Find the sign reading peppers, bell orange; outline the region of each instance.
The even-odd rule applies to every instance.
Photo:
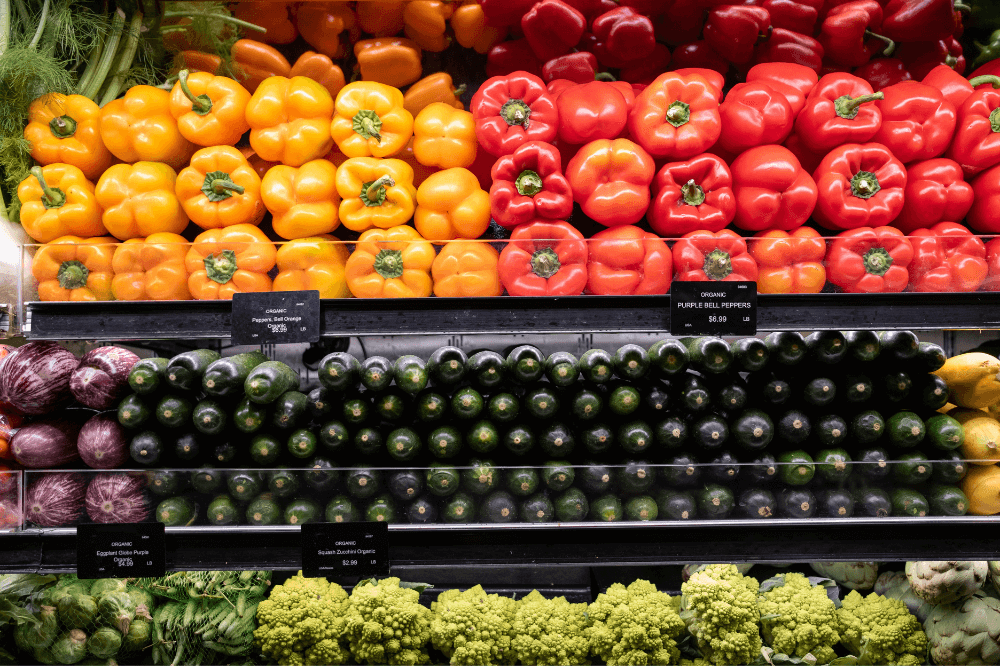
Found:
[[[112,289],[115,300],[191,300],[188,284],[188,274],[184,260],[191,244],[179,234],[163,232],[150,234],[147,238],[132,238],[119,245],[114,252],[112,263],[113,272]]]
[[[246,120],[250,127],[250,145],[263,160],[280,162],[290,166],[299,166],[311,160],[323,157],[333,145],[330,133],[330,122],[333,112],[333,100],[323,85],[302,75],[290,78],[275,76],[264,80],[254,93],[246,108]]]
[[[111,237],[82,238],[75,236],[64,236],[40,247],[32,260],[32,274],[38,283],[38,296],[41,301],[106,301],[112,299],[112,281],[113,277],[112,260],[118,243]]]
[[[98,202],[103,209],[102,221],[107,231],[120,240],[139,238],[162,232],[178,234],[184,231],[190,221],[175,193],[177,174],[169,165],[155,162],[138,162],[134,164],[117,164],[106,170],[97,184],[95,194]]]
[[[338,147],[348,157],[386,157],[403,150],[413,133],[413,117],[404,107],[403,94],[397,89],[387,85],[370,81],[349,83],[341,90],[336,99],[334,116],[331,125],[332,136]]]
[[[336,178],[337,168],[324,158],[308,162],[297,168],[284,165],[277,165],[268,170],[261,182],[261,195],[263,202],[272,216],[272,227],[275,233],[287,240],[325,234],[334,230],[339,226],[339,212],[340,198],[336,190]]]
[[[66,235],[89,237],[103,235],[105,230],[101,220],[101,212],[94,193],[94,186],[77,167],[66,164],[57,163],[41,167],[33,167],[31,175],[18,185],[18,197],[21,202],[20,220],[25,232],[36,241],[46,243]]]
[[[81,95],[64,95],[60,93],[49,93],[33,101],[29,108],[29,121],[24,131],[24,138],[31,143],[31,156],[41,165],[60,163],[70,164],[80,169],[89,180],[96,180],[111,163],[113,158],[101,138],[100,127],[101,110],[92,100]]]
[[[340,222],[348,229],[359,232],[373,228],[388,228],[405,224],[413,216],[416,199],[416,190],[413,185],[413,169],[400,159],[379,159],[371,157],[355,157],[347,160],[337,169],[336,182],[337,191],[342,199],[339,210]]]
[[[229,227],[210,229],[197,236],[187,252],[184,265],[189,274],[188,284],[192,297],[201,300],[231,300],[234,293],[259,292],[271,291],[272,281],[268,274],[276,264],[276,247],[257,227],[247,224],[238,224]]]
[[[230,146],[216,146],[199,150],[191,159],[190,165],[178,174],[176,185],[177,196],[191,221],[203,229],[210,229],[245,224],[258,225],[264,217],[265,209],[260,197],[261,179],[239,150]]]

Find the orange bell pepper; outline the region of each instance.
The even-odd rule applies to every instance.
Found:
[[[100,131],[100,107],[88,98],[81,95],[64,95],[60,93],[49,93],[34,100],[29,107],[28,123],[24,131],[24,138],[31,143],[31,156],[40,164],[66,163],[78,167],[89,180],[96,180],[107,167],[111,165],[113,157],[102,141]]]
[[[357,3],[356,12],[358,25],[362,31],[375,37],[385,37],[395,35],[402,31],[404,27],[404,9],[406,3],[400,0],[370,0]]]
[[[579,203],[587,216],[608,227],[633,224],[642,219],[650,205],[650,187],[656,172],[653,160],[641,147],[627,139],[599,139],[586,144],[569,162],[564,172],[573,192],[574,200]]]
[[[331,94],[331,99],[335,99],[337,95],[346,83],[343,71],[328,56],[312,51],[305,51],[296,61],[292,67],[290,77],[303,76],[311,79],[321,84]]]
[[[266,210],[260,196],[261,179],[238,150],[230,146],[216,146],[199,150],[191,159],[191,164],[179,173],[176,182],[176,194],[190,220],[203,229],[211,229],[245,224],[259,225]]]
[[[218,55],[192,50],[184,50],[176,54],[172,65],[170,69],[169,74],[173,75],[186,68],[190,72],[206,72],[212,74],[218,74],[222,68],[222,60]]]
[[[350,157],[387,157],[403,149],[413,133],[413,117],[404,107],[403,94],[396,88],[376,82],[365,81],[350,83],[341,90],[336,99],[334,116],[330,126],[333,139],[344,154]]]
[[[436,173],[428,177],[417,191],[417,205],[414,215],[414,226],[419,234],[430,241],[446,241],[458,238],[479,238],[487,229],[491,218],[489,194],[481,189],[475,175],[463,168],[451,168]]]
[[[413,148],[416,159],[424,164],[441,168],[467,167],[474,163],[477,153],[477,144],[474,119],[472,113],[438,102],[434,102],[423,109],[414,121],[414,133]]]
[[[180,132],[176,121],[170,112],[170,92],[144,84],[128,89],[124,96],[107,103],[101,110],[101,138],[111,153],[123,162],[132,163],[140,161],[163,162],[175,169],[182,168],[197,149],[196,145],[188,141]]]
[[[405,224],[413,215],[415,207],[416,191],[412,183],[413,175],[412,170],[405,162],[395,159],[380,159],[368,157],[347,159],[337,170],[336,179],[337,192],[342,199],[339,210],[340,222],[348,229],[359,232],[375,227],[384,229]]]
[[[250,224],[238,224],[225,228],[209,229],[196,237],[185,257],[185,267],[189,274],[188,285],[191,295],[198,300],[231,300],[234,293],[260,292],[271,291],[272,281],[268,274],[276,265],[276,248],[260,229]]]
[[[298,168],[283,165],[279,165],[269,170],[262,181],[261,192],[263,202],[272,215],[272,226],[275,233],[286,239],[293,239],[315,236],[333,231],[339,226],[338,209],[341,202],[335,184],[337,169],[330,161],[319,159],[308,162]]]
[[[62,236],[72,235],[85,237],[103,235],[106,231],[101,221],[101,210],[94,193],[94,186],[77,167],[66,164],[55,163],[44,167],[32,167],[31,175],[19,184],[17,192],[21,204],[20,219],[25,232],[38,243],[48,243]]]
[[[251,97],[250,93],[236,81],[229,77],[217,76],[203,72],[190,73],[182,69],[178,74],[178,80],[171,91],[170,112],[176,120],[180,132],[185,139],[199,146],[235,145],[249,128],[246,118],[246,107]]]
[[[477,297],[502,295],[503,289],[499,278],[498,267],[499,253],[487,242],[464,240],[457,240],[446,243],[432,264],[432,275],[435,295],[441,297]]]
[[[231,48],[230,53],[237,79],[251,94],[255,93],[260,84],[265,80],[274,76],[289,77],[291,66],[288,61],[279,51],[268,45],[258,41],[246,39],[240,39]]]
[[[341,58],[344,54],[341,33],[351,31],[360,34],[354,12],[346,2],[307,2],[299,5],[296,22],[299,32],[305,41],[315,50],[331,58]]]
[[[298,37],[298,31],[295,24],[295,16],[294,7],[291,3],[279,2],[266,2],[240,1],[233,5],[233,17],[257,25],[266,30],[262,41],[271,44],[277,44],[281,45],[290,44]]]
[[[460,6],[456,8],[450,20],[450,24],[455,36],[456,41],[464,48],[471,48],[480,54],[487,54],[491,48],[502,41],[506,36],[508,31],[507,27],[495,27],[486,25],[485,13],[478,0],[465,0]]]
[[[361,298],[383,298],[422,297],[432,295],[432,279],[430,273],[435,257],[435,249],[410,226],[397,226],[389,229],[371,229],[363,233],[358,239],[355,250],[348,259],[346,269],[348,287],[355,296]]]
[[[353,296],[347,286],[345,271],[346,263],[350,254],[345,243],[328,234],[293,240],[280,245],[277,252],[277,267],[279,272],[274,281],[272,291],[318,290],[321,298],[348,298]]]
[[[773,230],[761,232],[748,242],[749,253],[758,264],[757,288],[759,293],[820,293],[825,286],[827,273],[824,262],[827,247],[825,241],[817,231],[809,227],[801,227],[791,232]]]
[[[189,220],[176,195],[177,172],[164,163],[138,162],[134,165],[124,164],[114,165],[104,172],[95,189],[95,197],[103,210],[102,220],[106,230],[121,241],[164,232],[179,234],[187,227]]]
[[[404,149],[392,156],[394,159],[398,159],[405,162],[413,169],[414,173],[413,183],[415,187],[419,187],[430,175],[439,171],[437,167],[422,164],[417,161],[413,151],[413,144],[414,140],[412,137]]]
[[[451,75],[446,72],[437,72],[421,79],[408,88],[404,95],[404,108],[415,117],[428,105],[435,102],[440,102],[458,109],[465,109],[459,98],[465,91],[466,85],[455,87]]]
[[[246,109],[246,118],[251,128],[250,144],[261,158],[296,167],[326,154],[334,144],[330,132],[330,121],[334,110],[333,99],[323,85],[307,77],[299,76],[293,78],[271,77],[262,83],[252,97]]]
[[[403,87],[420,79],[422,74],[421,50],[413,40],[397,37],[385,37],[359,41],[354,44],[354,52],[362,80],[372,81],[396,87]]]
[[[433,52],[445,51],[452,40],[447,35],[447,20],[451,18],[454,11],[453,3],[442,0],[409,0],[404,9],[404,31],[407,37],[415,41],[422,49]]]
[[[113,276],[112,259],[118,243],[111,236],[84,238],[68,235],[57,239],[40,247],[33,258],[31,271],[38,284],[38,298],[43,301],[107,301],[113,298],[111,286]]]
[[[152,234],[145,238],[132,238],[119,245],[114,253],[112,263],[113,272],[112,291],[117,300],[135,301],[142,300],[191,300],[188,284],[188,274],[185,264],[185,257],[191,244],[178,234],[161,232]]]

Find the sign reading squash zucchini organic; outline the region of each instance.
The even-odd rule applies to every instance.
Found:
[[[319,291],[304,291],[237,293],[233,295],[231,337],[234,345],[247,345],[316,342],[320,336],[320,306]]]
[[[692,281],[674,281],[671,286],[670,317],[670,331],[672,335],[684,336],[697,335],[733,336],[755,335],[757,331],[757,290],[755,282]]]
[[[165,532],[163,523],[124,523],[120,524],[82,524],[77,527],[77,575],[81,578],[120,578],[157,577],[165,575]]]

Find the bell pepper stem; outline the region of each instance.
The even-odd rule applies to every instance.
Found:
[[[82,288],[86,285],[89,275],[89,269],[81,262],[77,260],[70,260],[62,263],[58,269],[57,280],[62,288],[69,290]]]
[[[201,189],[202,193],[207,197],[209,201],[216,203],[230,197],[235,193],[240,195],[244,194],[245,189],[232,181],[229,173],[218,171],[207,173]]]
[[[955,10],[960,12],[967,16],[972,13],[972,6],[968,5],[961,2],[954,2],[953,7]]]
[[[189,70],[185,69],[178,72],[178,82],[183,93],[192,102],[192,111],[201,116],[207,115],[212,109],[213,104],[211,98],[206,94],[195,96],[188,85]]]
[[[457,97],[461,97],[465,93],[467,89],[467,84],[461,84],[453,90],[453,94]]]
[[[603,71],[595,73],[594,79],[597,81],[612,82],[617,81],[616,77],[609,72]]]
[[[42,202],[46,208],[58,208],[62,206],[66,203],[66,197],[64,192],[58,188],[53,188],[49,186],[45,179],[42,168],[35,166],[29,172],[36,178],[40,185],[43,192]]]
[[[1000,88],[1000,76],[992,75],[982,75],[969,80],[970,85],[975,88],[983,84],[990,83],[994,89]]]
[[[379,275],[385,279],[393,279],[401,277],[404,271],[404,264],[401,250],[382,249],[377,254],[374,261],[374,269]]]
[[[703,270],[707,277],[712,280],[722,280],[729,276],[732,272],[731,254],[720,249],[716,248],[704,256]]]
[[[879,276],[883,276],[893,264],[893,259],[886,249],[881,247],[872,247],[862,256],[866,272],[872,274]]]
[[[553,249],[546,247],[535,251],[531,258],[531,269],[534,274],[544,279],[548,279],[555,275],[561,268],[561,263],[558,255]]]
[[[204,263],[207,277],[214,282],[221,284],[225,284],[229,282],[238,268],[238,263],[235,251],[229,249],[225,249],[218,253],[214,253],[209,255],[204,258]]]
[[[665,121],[675,127],[679,127],[687,123],[690,119],[690,106],[686,103],[678,100],[671,103],[668,107],[665,116]]]
[[[703,189],[692,179],[681,187],[682,198],[680,203],[693,206],[698,206],[705,202],[706,197]]]
[[[866,39],[876,39],[881,41],[886,44],[886,48],[882,51],[882,55],[887,56],[885,57],[891,56],[895,48],[895,42],[891,39],[883,35],[881,35],[870,30],[866,29],[864,35]]]
[[[868,199],[872,197],[880,191],[881,187],[876,174],[865,171],[860,171],[853,176],[850,182],[853,196],[864,199]]]
[[[999,107],[991,112],[989,116],[989,121],[991,126],[991,130],[995,133],[1000,132],[1000,107]]]
[[[854,119],[857,115],[861,104],[877,100],[885,99],[882,91],[875,93],[854,98],[845,95],[835,100],[835,111],[838,116],[847,119]]]
[[[380,206],[385,201],[387,194],[386,188],[395,186],[395,181],[390,175],[386,174],[372,182],[363,184],[360,197],[365,206],[371,207]]]
[[[352,129],[361,136],[366,139],[374,138],[377,142],[381,143],[381,137],[380,133],[382,126],[382,120],[374,110],[364,109],[357,112],[352,119]]]
[[[529,105],[522,100],[513,98],[506,101],[502,106],[500,110],[500,115],[509,126],[519,125],[523,127],[527,127],[531,113],[531,109]]]
[[[53,136],[62,139],[69,138],[75,134],[77,127],[77,122],[68,115],[54,117],[49,123],[50,130]]]
[[[523,196],[533,197],[543,190],[543,181],[537,172],[526,169],[519,174],[515,181],[515,186],[519,194]]]

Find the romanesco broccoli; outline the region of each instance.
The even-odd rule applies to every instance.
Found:
[[[419,603],[419,592],[414,589],[400,587],[400,578],[390,577],[382,579],[361,582],[352,591],[346,619],[346,635],[352,653],[359,663],[378,664],[393,666],[413,666],[430,663],[426,646],[430,639],[431,610]]]
[[[254,637],[263,654],[277,661],[278,665],[295,665],[344,664],[351,658],[343,636],[349,595],[338,584],[329,582],[324,578],[303,578],[301,571],[296,576],[273,588],[268,599],[259,603],[256,616],[259,627],[254,631]]]
[[[761,615],[762,632],[765,642],[777,652],[796,657],[804,657],[811,653],[822,665],[836,658],[834,647],[840,640],[839,623],[835,604],[823,586],[813,584],[803,574],[791,572],[763,581],[758,605]]]
[[[713,564],[692,575],[690,579],[682,584],[682,617],[706,660],[718,665],[751,663],[759,656],[762,645],[758,625],[760,614],[757,605],[759,586],[758,580],[741,575],[736,566],[729,564]]]
[[[449,657],[451,666],[487,666],[510,663],[511,638],[516,602],[513,598],[487,593],[478,585],[463,592],[453,588],[441,593],[431,607],[434,614],[431,624],[431,639],[434,647]]]
[[[872,593],[864,597],[855,589],[843,599],[841,608],[837,610],[841,626],[841,641],[853,654],[862,658],[863,663],[882,664],[889,666],[916,666],[925,663],[928,644],[927,637],[916,617],[911,614],[903,602]]]
[[[674,607],[670,595],[658,591],[654,584],[640,578],[626,587],[619,583],[613,584],[590,605],[589,614],[593,625],[586,630],[592,653],[610,666],[664,666],[677,663],[681,656],[675,639],[685,631],[685,626]]]
[[[517,660],[525,666],[558,666],[568,664],[582,666],[590,663],[588,658],[589,644],[585,631],[589,624],[586,603],[569,603],[564,596],[546,600],[536,589],[517,602],[513,627],[512,647]]]

